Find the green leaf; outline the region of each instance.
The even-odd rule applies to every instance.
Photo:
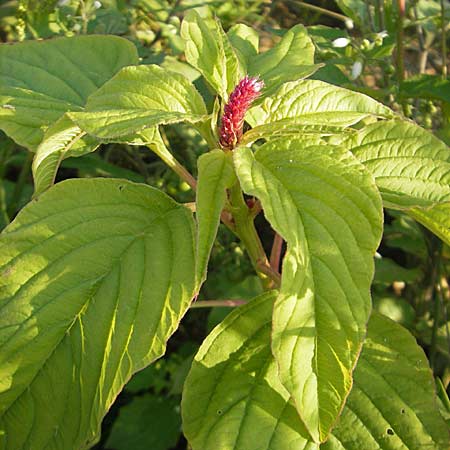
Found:
[[[340,9],[356,23],[363,27],[367,25],[371,19],[368,16],[368,11],[369,5],[363,0],[335,0]]]
[[[281,121],[287,119],[297,119],[306,125],[322,125],[344,127],[350,126],[370,116],[387,117],[392,117],[394,112],[380,103],[365,95],[316,80],[299,80],[283,84],[273,96],[267,98],[260,104],[250,109],[247,115],[247,119],[252,126],[262,125],[271,122]]]
[[[410,122],[394,120],[370,124],[358,132],[348,137],[342,144],[353,152],[356,157],[361,161],[374,176],[386,207],[401,209],[413,207],[430,207],[438,203],[450,201],[450,151],[446,145],[427,131]]]
[[[439,75],[420,74],[421,75],[407,79],[400,84],[400,96],[404,98],[413,98],[415,99],[420,98],[440,100],[450,103],[450,79],[444,79]]]
[[[346,131],[347,124],[341,125],[337,124],[315,123],[314,119],[309,125],[305,120],[295,118],[288,118],[256,126],[245,133],[240,140],[241,145],[252,143],[262,138],[268,140],[272,140],[284,137],[289,137],[293,138],[307,134],[323,136],[327,135],[340,134]]]
[[[39,195],[52,185],[54,184],[56,173],[62,160],[71,156],[75,157],[84,155],[93,151],[99,146],[99,142],[95,139],[87,135],[65,115],[64,115],[49,127],[45,133],[42,141],[38,147],[33,162],[33,174],[35,189],[35,196]]]
[[[216,19],[207,21],[201,17],[195,10],[191,10],[185,17],[182,23],[181,30],[181,36],[185,42],[185,52],[186,60],[200,72],[211,86],[222,98],[227,99],[229,94],[238,82],[244,75],[244,71],[236,54],[221,26],[220,22]]]
[[[434,381],[424,352],[417,344],[413,336],[402,327],[389,319],[378,314],[373,314],[368,324],[368,334],[354,376],[354,385],[342,414],[328,442],[323,446],[323,450],[385,450],[402,449],[415,450],[448,448],[449,431],[437,408]]]
[[[59,38],[46,41],[33,41],[0,46],[0,128],[18,143],[34,151],[43,138],[45,129],[56,121],[67,111],[80,111],[85,104],[88,96],[99,88],[123,67],[138,63],[137,51],[133,44],[127,40],[114,36],[80,36],[69,38]]]
[[[168,450],[176,445],[179,437],[181,421],[179,415],[176,411],[176,402],[172,399],[168,399],[147,394],[143,396],[134,398],[131,403],[121,408],[118,418],[114,421],[109,438],[106,443],[106,447],[118,450]]]
[[[112,140],[118,137],[131,135],[160,124],[174,123],[183,121],[194,122],[205,121],[207,112],[202,98],[193,85],[180,74],[166,70],[155,65],[148,66],[128,67],[123,69],[100,89],[89,97],[86,107],[86,112],[77,112],[69,113],[69,117],[83,130],[99,138]]]
[[[293,401],[278,381],[276,364],[271,353],[269,344],[272,308],[275,293],[266,293],[234,311],[207,337],[196,356],[186,382],[182,403],[183,428],[194,450],[267,450],[318,449],[317,444],[304,442],[307,437],[303,424],[295,413]],[[374,313],[369,321],[368,334],[354,376],[353,388],[338,422],[327,443],[319,447],[324,450],[392,450],[397,449],[420,450],[424,448],[445,449],[448,442],[448,430],[438,411],[431,372],[425,355],[408,331],[386,318]]]
[[[198,182],[196,198],[196,215],[198,227],[197,246],[197,251],[196,256],[197,266],[196,270],[199,287],[206,278],[206,271],[210,254],[217,232],[220,221],[221,212],[225,204],[227,198],[226,193],[226,189],[232,186],[236,179],[234,173],[232,162],[232,157],[230,152],[226,153],[221,150],[214,150],[201,156],[198,161]]]
[[[261,199],[264,212],[271,225],[287,241],[287,251],[283,264],[281,291],[275,305],[273,320],[272,348],[279,367],[280,380],[292,395],[302,419],[316,443],[325,440],[341,410],[352,385],[352,372],[360,351],[371,306],[370,287],[373,275],[373,256],[381,238],[382,228],[382,210],[381,199],[371,176],[351,154],[337,147],[321,144],[320,140],[312,138],[303,140],[280,140],[267,143],[260,147],[254,156],[249,148],[241,147],[234,151],[236,171],[245,192]]]
[[[252,58],[249,63],[248,70],[249,74],[253,76],[260,76],[264,81],[267,88],[262,95],[268,95],[281,84],[288,81],[295,80],[309,76],[317,70],[322,65],[314,65],[314,45],[303,25],[296,25],[285,33],[280,42],[271,49]]]
[[[244,24],[237,24],[232,26],[227,33],[228,38],[231,44],[234,48],[237,56],[246,72],[253,58],[257,56],[259,49],[259,36],[257,31],[250,27]]]
[[[0,347],[0,428],[7,436],[3,450],[85,448],[96,439],[103,416],[132,374],[146,366],[164,353],[167,340],[176,329],[191,300],[195,286],[194,255],[194,225],[191,213],[158,190],[124,180],[102,179],[64,180],[27,205],[0,236]]]
[[[441,203],[443,204],[438,204],[428,209],[423,209],[415,208],[408,210],[408,214],[431,231],[447,244],[450,245],[450,203]]]
[[[271,354],[270,345],[271,314],[276,292],[270,292],[257,297],[246,305],[234,310],[205,340],[195,358],[185,384],[182,401],[183,430],[193,450],[263,450],[267,449],[286,450],[318,449],[317,445],[309,442],[309,436],[301,422],[287,392],[278,380],[276,364]]]

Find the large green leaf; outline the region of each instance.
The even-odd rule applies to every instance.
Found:
[[[399,209],[414,207],[430,207],[437,203],[450,202],[450,150],[447,145],[435,137],[429,132],[410,122],[396,120],[380,122],[369,125],[358,132],[349,136],[342,144],[353,152],[356,157],[361,161],[374,176],[378,187],[382,195],[384,203],[387,207]]]
[[[278,380],[276,364],[271,354],[270,346],[271,312],[276,293],[272,292],[264,294],[230,314],[205,340],[195,358],[185,384],[182,402],[183,430],[194,450],[287,450],[318,449],[317,445],[310,442],[308,434],[298,417],[296,409],[290,401],[290,396]]]
[[[283,137],[297,138],[300,135],[315,135],[322,136],[345,133],[348,126],[346,123],[340,124],[332,124],[330,125],[324,122],[320,123],[316,123],[314,120],[309,125],[308,121],[301,118],[288,118],[285,119],[256,126],[245,133],[240,140],[240,144],[244,145],[255,142],[259,139],[271,140]]]
[[[404,328],[382,315],[373,314],[368,325],[368,334],[354,376],[354,385],[343,411],[329,441],[323,446],[323,450],[417,450],[428,449],[443,450],[449,447],[449,430],[438,411],[433,377],[423,350],[418,346],[413,336]]]
[[[83,130],[99,138],[112,140],[118,137],[127,136],[158,125],[184,121],[195,122],[205,120],[207,112],[202,98],[193,85],[184,77],[177,73],[169,71],[155,65],[128,67],[123,69],[100,89],[90,96],[87,103],[85,112],[77,112],[69,113],[70,118]]]
[[[53,184],[60,164],[63,159],[73,156],[80,156],[93,151],[100,145],[99,141],[92,137],[87,135],[65,115],[64,115],[47,129],[42,140],[37,149],[35,157],[33,161],[33,173],[35,188],[35,195],[39,195]]]
[[[7,435],[0,448],[5,450],[86,448],[96,438],[102,418],[124,385],[133,373],[147,365],[164,353],[167,340],[176,329],[191,300],[195,285],[194,256],[194,227],[191,213],[158,190],[123,180],[103,179],[68,180],[58,184],[25,207],[0,236],[0,399],[0,429]]]
[[[450,246],[450,202],[446,203],[438,204],[430,208],[426,209],[413,208],[408,210],[408,214],[430,230]]]
[[[123,67],[138,63],[137,51],[133,44],[127,40],[114,36],[80,36],[71,38],[60,38],[40,42],[36,41],[0,46],[0,110],[0,127],[19,144],[34,150],[42,139],[45,129],[53,123],[67,111],[80,111],[85,104],[87,97],[107,81]]]
[[[272,122],[282,121],[286,119],[296,119],[306,125],[321,125],[345,127],[350,126],[369,116],[392,117],[393,113],[390,109],[366,95],[335,86],[318,80],[299,80],[283,84],[272,96],[268,97],[260,104],[250,109],[246,118],[252,126],[262,125]]]
[[[271,49],[252,58],[249,62],[248,69],[248,73],[253,76],[260,76],[264,81],[266,85],[266,91],[262,94],[268,94],[281,84],[288,81],[300,79],[310,75],[318,69],[321,65],[314,65],[314,45],[303,25],[296,25],[285,33],[281,41]]]
[[[308,436],[295,411],[293,402],[278,380],[276,364],[270,350],[270,332],[272,307],[275,294],[266,293],[232,312],[207,338],[196,356],[185,384],[182,405],[184,431],[194,450],[268,450],[317,449],[317,444],[307,443]],[[339,420],[328,441],[319,447],[324,450],[420,450],[425,448],[443,450],[448,445],[448,430],[438,411],[431,372],[425,355],[408,331],[383,316],[375,314],[369,320],[368,333],[354,376],[353,387]]]
[[[215,90],[223,98],[227,99],[227,95],[231,92],[240,79],[245,75],[241,63],[222,28],[221,23],[217,20],[205,21],[195,10],[191,10],[185,17],[182,23],[181,30],[181,35],[185,42],[185,55],[188,62],[198,70]]]
[[[351,154],[337,147],[321,144],[320,140],[312,138],[303,140],[280,140],[263,144],[254,155],[249,148],[241,147],[234,151],[237,174],[245,192],[256,196],[261,200],[265,215],[275,230],[286,240],[288,248],[283,264],[281,291],[276,302],[273,319],[273,351],[279,367],[281,381],[293,396],[301,417],[316,442],[325,440],[342,408],[352,384],[352,372],[359,354],[366,330],[366,325],[371,306],[370,287],[373,274],[373,256],[381,238],[382,228],[382,209],[381,200],[372,177]]]
[[[215,239],[220,220],[220,216],[226,200],[226,189],[232,186],[235,180],[231,154],[223,152],[222,150],[214,150],[201,156],[198,161],[198,182],[196,198],[196,215],[198,227],[197,248],[196,263],[197,261],[197,276],[199,283],[203,282],[206,277],[206,271],[211,249]]]

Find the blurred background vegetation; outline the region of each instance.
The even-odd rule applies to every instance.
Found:
[[[2,0],[0,4],[0,40],[4,43],[86,34],[114,34],[130,39],[138,49],[142,64],[158,64],[182,73],[194,83],[207,100],[212,99],[207,86],[199,78],[199,73],[184,61],[180,23],[187,10],[195,8],[204,16],[214,14],[220,18],[225,30],[237,23],[245,23],[259,31],[261,49],[269,49],[288,28],[300,23],[306,26],[315,45],[317,61],[326,64],[313,77],[368,94],[428,129],[450,144],[450,84],[447,71],[449,42],[450,2],[446,0],[369,0],[320,0],[305,2],[294,0],[267,1],[257,0],[223,0],[213,1],[191,0]],[[374,308],[411,330],[425,351],[438,382],[438,392],[444,401],[450,382],[449,284],[450,248],[402,212],[386,210],[384,237],[375,259],[376,271],[373,287]],[[169,343],[166,356],[132,378],[104,421],[101,439],[94,449],[125,450],[155,450],[186,449],[187,444],[181,434],[180,403],[183,382],[198,346],[209,332],[230,311],[222,307],[209,310],[191,309]],[[194,192],[145,147],[108,144],[91,154],[63,161],[57,180],[75,177],[120,177],[158,187],[180,202],[194,201]],[[251,298],[261,292],[262,288],[243,249],[232,234],[221,227],[209,268],[209,276],[200,294],[201,299]],[[31,172],[32,155],[0,133],[0,231],[30,199],[33,190]],[[164,127],[163,137],[178,160],[195,176],[197,156],[206,151],[206,144],[185,124]],[[260,216],[258,226],[269,253],[273,237],[273,232]]]

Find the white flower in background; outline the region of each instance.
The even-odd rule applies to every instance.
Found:
[[[362,72],[363,67],[363,63],[360,61],[355,61],[355,62],[352,67],[351,75],[351,79],[354,80],[360,76]]]
[[[350,42],[350,39],[349,39],[345,37],[341,37],[334,40],[332,42],[333,47],[339,48],[343,48],[347,46]]]
[[[97,9],[101,8],[102,4],[100,1],[96,0],[95,2],[94,0],[94,8]]]
[[[377,32],[377,37],[383,39],[389,36],[387,31],[385,30],[382,31],[378,33]]]
[[[345,23],[344,21],[346,27],[348,28],[346,29],[352,30],[354,27],[354,23],[351,19],[347,19],[346,21],[345,19]]]

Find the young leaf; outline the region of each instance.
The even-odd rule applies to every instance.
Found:
[[[323,125],[345,127],[350,126],[369,116],[391,117],[395,114],[387,107],[365,95],[316,80],[300,80],[283,84],[280,89],[271,96],[266,98],[262,103],[250,109],[247,115],[248,122],[254,126],[295,118],[307,125]]]
[[[321,144],[320,140],[312,138],[303,140],[280,140],[267,143],[260,147],[254,156],[248,147],[240,147],[234,151],[236,171],[245,193],[257,196],[261,200],[265,215],[275,230],[286,240],[288,248],[283,264],[281,291],[275,305],[273,320],[272,348],[278,364],[281,381],[293,397],[302,420],[315,441],[320,442],[326,439],[343,406],[352,384],[352,372],[360,351],[371,306],[370,287],[373,274],[373,256],[381,238],[382,228],[382,210],[381,199],[371,176],[351,154],[337,147]]]
[[[404,121],[393,120],[378,122],[367,126],[358,132],[349,136],[341,145],[351,150],[354,154],[367,168],[374,176],[386,207],[401,209],[415,207],[422,207],[426,208],[438,203],[450,201],[450,150],[444,143],[425,130],[412,123]]]
[[[53,185],[57,171],[62,160],[72,156],[81,156],[95,150],[101,144],[94,138],[89,136],[76,125],[65,115],[64,115],[47,129],[42,140],[37,149],[35,157],[33,161],[33,174],[35,189],[35,196],[39,195],[52,185]]]
[[[403,449],[414,450],[447,448],[449,441],[449,430],[438,411],[434,383],[427,359],[423,351],[417,344],[414,338],[407,330],[384,316],[375,313],[371,316],[368,326],[368,334],[354,376],[354,385],[342,414],[328,442],[323,446],[323,450],[356,450]]]
[[[195,10],[191,10],[185,17],[182,23],[181,30],[181,36],[185,42],[185,54],[187,61],[199,71],[207,81],[222,98],[227,99],[228,94],[245,74],[240,62],[235,52],[222,28],[221,23],[217,20],[205,22]]]
[[[158,190],[123,180],[103,179],[64,180],[25,207],[0,236],[0,341],[1,345],[0,360],[0,428],[6,435],[4,450],[15,450],[23,448],[66,450],[70,448],[85,448],[97,437],[101,420],[124,385],[134,372],[143,368],[164,353],[167,340],[176,329],[191,300],[195,286],[194,255],[194,225],[191,213]]]
[[[43,138],[44,130],[50,125],[55,122],[67,111],[80,111],[85,104],[88,96],[95,91],[123,67],[139,63],[136,49],[130,41],[114,36],[80,36],[68,38],[59,38],[46,41],[29,41],[12,45],[0,45],[0,128],[13,139],[30,150],[35,150]]]
[[[236,54],[240,61],[243,68],[248,72],[248,68],[253,58],[258,54],[259,48],[259,36],[257,31],[250,27],[244,24],[236,24],[230,28],[227,34],[229,40],[234,49]]]
[[[89,97],[86,107],[86,112],[79,112],[69,113],[69,117],[83,130],[99,138],[112,140],[118,137],[130,135],[160,124],[176,123],[181,121],[198,122],[206,119],[207,111],[202,98],[193,85],[180,74],[166,70],[155,65],[128,67],[123,69],[100,89]]]
[[[271,354],[270,345],[271,312],[276,293],[270,292],[257,297],[246,305],[235,310],[220,324],[216,327],[203,343],[195,358],[185,383],[182,402],[183,430],[193,450],[264,450],[268,449],[285,450],[309,450],[318,449],[318,445],[312,443],[307,432],[301,423],[288,393],[278,380],[276,364]]]
[[[252,58],[249,63],[248,70],[249,75],[254,76],[260,76],[264,81],[267,87],[266,94],[285,82],[302,78],[310,75],[318,69],[321,65],[314,65],[314,45],[303,25],[296,25],[285,33],[280,42],[271,49]]]
[[[196,270],[199,287],[206,277],[206,271],[211,249],[215,239],[220,220],[220,215],[226,200],[226,189],[230,187],[235,182],[235,177],[230,153],[225,153],[221,150],[215,150],[201,156],[198,161],[198,181],[196,203],[196,215],[198,227],[197,246],[197,254],[196,256],[197,266]]]

